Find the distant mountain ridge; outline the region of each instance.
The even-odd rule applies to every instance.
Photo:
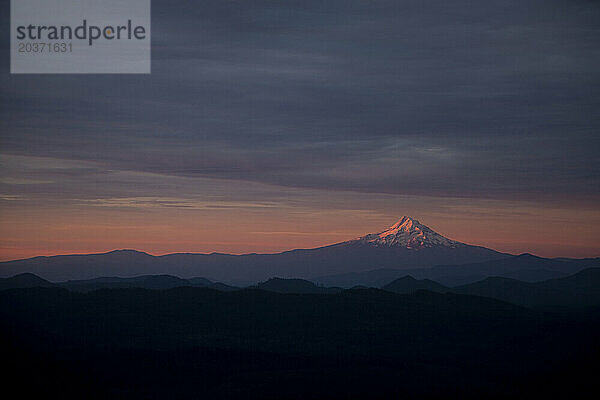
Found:
[[[447,286],[456,286],[478,281],[491,276],[510,278],[528,282],[533,282],[556,278],[565,277],[587,268],[600,266],[600,258],[578,259],[549,259],[535,256],[526,253],[516,256],[510,256],[488,261],[455,265],[438,265],[425,268],[396,269],[392,268],[382,268],[373,270],[322,276],[315,276],[311,280],[326,286],[339,286],[347,288],[357,285],[367,285],[379,287],[395,279],[410,275],[417,279],[429,279]]]
[[[156,256],[132,250],[121,250],[100,254],[37,257],[0,263],[0,276],[9,276],[23,272],[31,272],[43,278],[55,281],[74,279],[86,279],[110,275],[127,276],[169,274],[184,278],[202,276],[212,280],[244,285],[258,282],[277,276],[288,278],[310,278],[322,275],[364,271],[380,268],[420,268],[443,264],[460,264],[495,260],[511,256],[488,248],[465,244],[448,239],[412,218],[405,216],[386,230],[337,244],[311,249],[299,249],[273,254],[257,254],[235,255],[214,253],[208,254],[181,253]]]
[[[492,276],[473,283],[453,287],[449,287],[428,279],[416,279],[408,274],[381,286],[381,290],[398,294],[413,294],[422,290],[441,294],[452,293],[463,295],[487,297],[526,307],[562,307],[575,308],[600,306],[600,267],[592,267],[563,278],[546,280],[539,282],[525,282],[509,278]],[[0,278],[0,290],[38,288],[63,288],[76,292],[86,293],[101,289],[142,289],[165,290],[186,287],[204,288],[222,291],[232,291],[253,289],[284,294],[315,294],[334,295],[345,291],[368,290],[379,290],[373,287],[358,286],[348,289],[337,287],[324,287],[307,280],[297,279],[272,278],[268,280],[246,288],[240,288],[212,282],[203,278],[184,279],[168,275],[144,276],[129,278],[105,277],[87,280],[60,282],[50,282],[29,273],[23,273],[10,278]]]
[[[515,304],[533,307],[552,307],[559,306],[578,307],[595,306],[600,305],[600,268],[589,268],[567,277],[531,283],[508,278],[494,277],[489,277],[481,281],[453,288],[450,290],[458,294],[473,295],[491,297]]]

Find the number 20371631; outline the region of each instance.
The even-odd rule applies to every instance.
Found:
[[[72,52],[72,43],[65,43],[67,42],[58,43],[32,42],[20,42],[18,45],[18,52],[21,53],[68,53]]]

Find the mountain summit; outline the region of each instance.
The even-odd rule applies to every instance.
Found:
[[[419,249],[437,246],[456,247],[460,245],[460,243],[449,239],[439,234],[428,227],[422,224],[417,220],[408,216],[403,216],[400,220],[390,227],[382,232],[370,234],[360,237],[357,241],[376,246],[388,246],[401,247],[409,249]]]
[[[0,276],[10,276],[24,272],[31,272],[48,280],[77,280],[106,276],[130,277],[144,275],[173,275],[185,278],[200,276],[213,280],[239,285],[251,284],[274,277],[311,279],[317,277],[387,268],[396,270],[432,267],[438,265],[452,265],[477,263],[501,259],[510,256],[493,250],[450,240],[410,217],[405,216],[383,232],[369,234],[352,240],[311,249],[296,249],[274,254],[255,254],[237,255],[213,253],[209,254],[184,253],[155,256],[144,253],[128,251],[118,251],[102,254],[38,257],[31,259],[0,262]]]

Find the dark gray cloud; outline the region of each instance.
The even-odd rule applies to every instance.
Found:
[[[3,57],[0,78],[0,150],[2,154],[78,161],[84,166],[70,172],[88,174],[69,189],[70,196],[93,197],[105,192],[118,196],[118,186],[101,177],[109,170],[167,175],[176,178],[214,178],[258,182],[283,186],[376,193],[509,199],[564,198],[594,198],[599,197],[600,103],[600,3],[592,1],[327,1],[153,1],[151,76],[86,75],[8,75],[7,35],[2,38]],[[5,165],[2,172],[9,179],[0,190],[9,194],[28,185],[16,183],[60,180],[65,168],[41,167],[26,173]],[[139,185],[152,188],[161,178],[139,180]],[[8,26],[7,4],[2,5],[2,21]]]

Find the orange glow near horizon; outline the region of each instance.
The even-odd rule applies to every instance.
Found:
[[[262,210],[233,209],[204,212],[183,209],[134,212],[123,210],[96,208],[43,209],[14,208],[9,212],[2,212],[0,260],[4,261],[45,255],[100,253],[118,249],[133,249],[157,255],[179,252],[207,253],[216,252],[237,254],[278,252],[298,248],[313,248],[356,238],[365,234],[382,231],[394,223],[401,215],[387,212],[375,213],[359,213],[355,210],[333,211],[315,210],[296,213],[278,209]],[[468,212],[446,214],[440,213],[432,214],[417,211],[409,214],[442,235],[466,243],[479,245],[514,254],[527,252],[546,257],[600,257],[600,245],[596,238],[600,237],[598,214],[594,211],[551,210],[541,214],[528,214],[523,209],[518,219],[490,211],[488,217]]]

